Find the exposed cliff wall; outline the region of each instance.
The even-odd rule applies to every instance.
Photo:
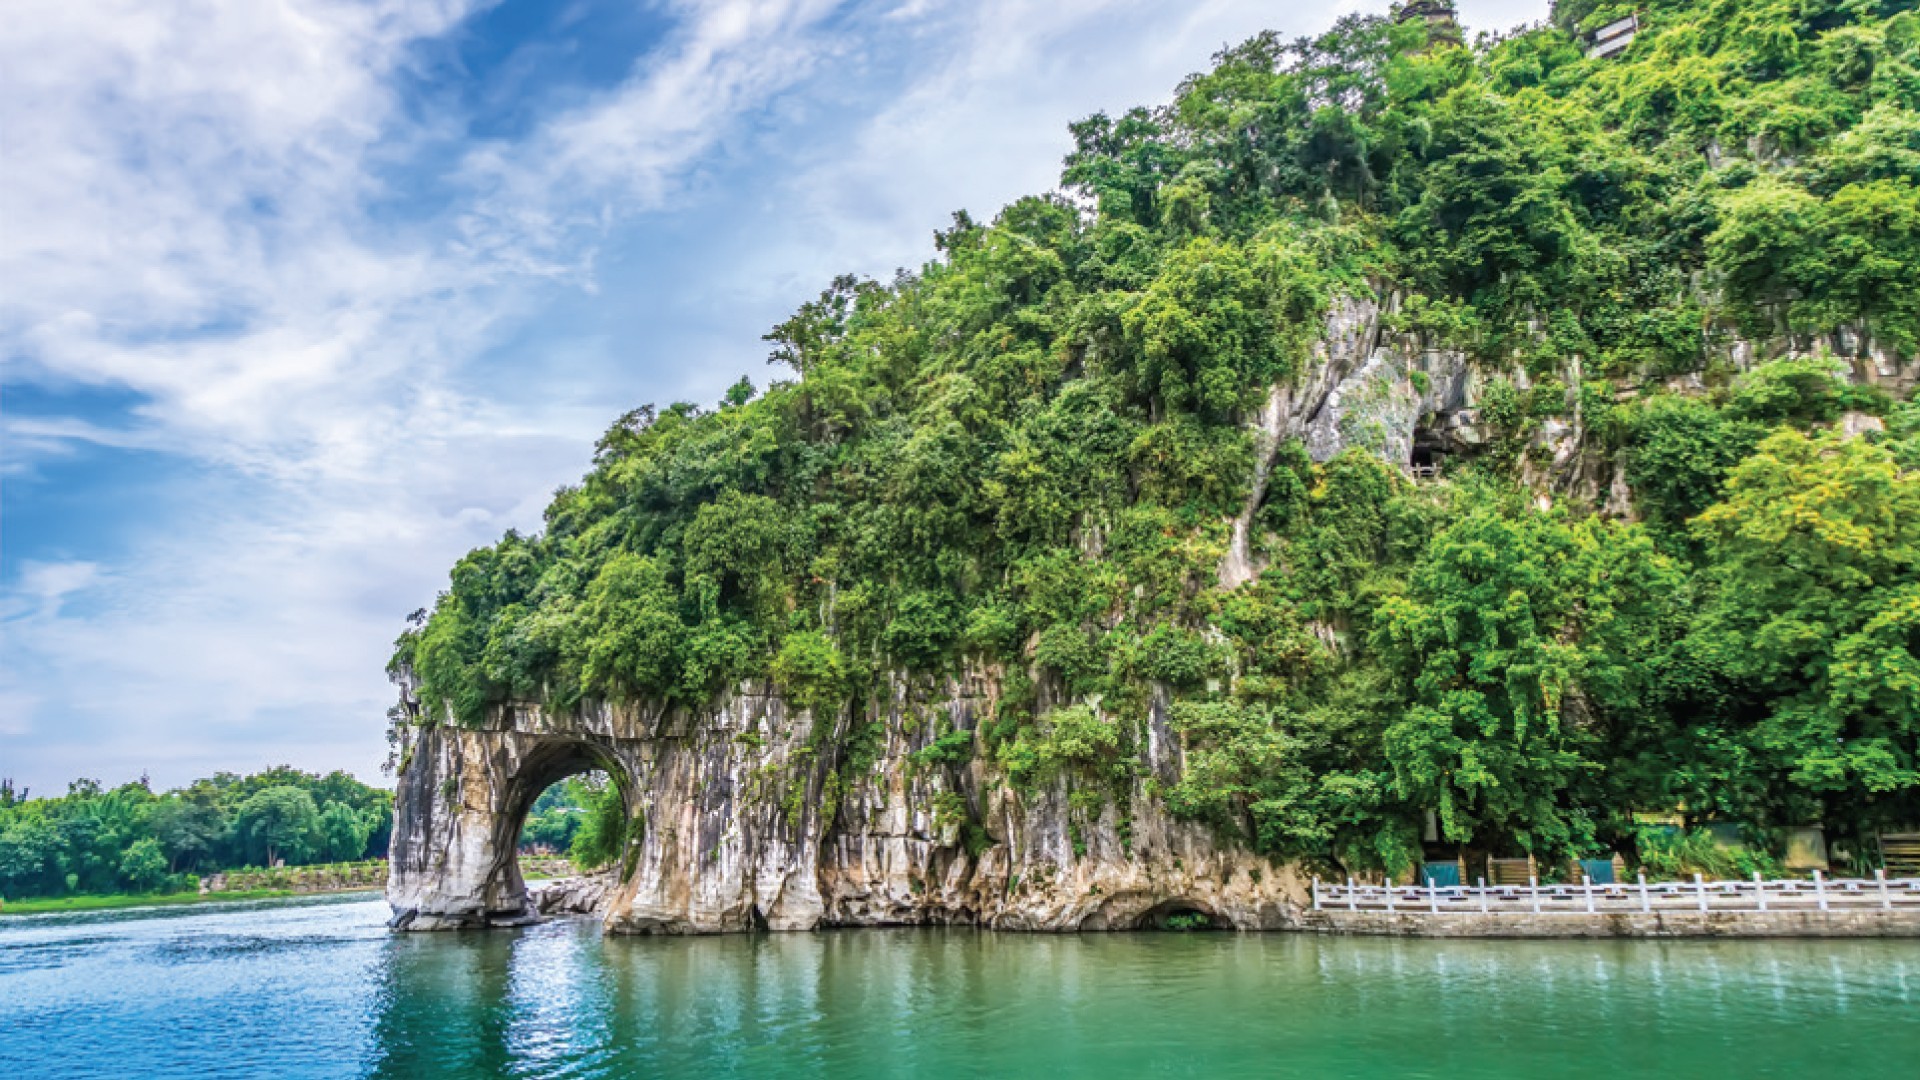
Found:
[[[851,771],[832,748],[839,740],[816,737],[815,719],[759,686],[745,686],[707,713],[601,707],[558,715],[531,707],[501,710],[487,729],[418,728],[401,784],[388,895],[398,927],[420,929],[512,924],[533,914],[513,858],[513,842],[528,806],[549,782],[581,767],[607,768],[626,791],[635,830],[604,916],[610,932],[694,933],[960,922],[1013,930],[1059,931],[1131,928],[1187,912],[1239,930],[1291,926],[1307,896],[1305,879],[1193,825],[1173,821],[1148,789],[1178,770],[1178,748],[1159,705],[1147,717],[1140,776],[1128,794],[1090,813],[1069,805],[1072,777],[1021,793],[978,758],[965,768],[917,765],[908,757],[946,731],[974,731],[993,684],[977,677],[915,687],[898,683],[870,743],[871,760]]]

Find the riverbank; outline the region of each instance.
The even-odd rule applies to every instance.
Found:
[[[243,901],[280,898],[296,895],[293,891],[284,889],[255,889],[249,890],[206,892],[192,891],[164,894],[112,894],[6,900],[0,908],[0,917],[19,915],[80,912],[162,906],[176,906],[200,903]]]

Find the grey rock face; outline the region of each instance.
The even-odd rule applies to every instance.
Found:
[[[1416,336],[1389,332],[1383,321],[1398,308],[1400,294],[1388,288],[1378,297],[1341,297],[1332,304],[1310,361],[1297,378],[1270,388],[1266,402],[1252,423],[1257,459],[1248,498],[1233,523],[1228,548],[1218,574],[1223,587],[1234,588],[1257,577],[1262,569],[1252,553],[1252,526],[1280,448],[1290,439],[1302,439],[1312,461],[1328,461],[1351,447],[1359,447],[1402,469],[1410,467],[1417,439],[1423,436],[1439,450],[1466,450],[1483,441],[1474,425],[1472,375],[1463,353],[1425,348]]]
[[[542,916],[563,915],[603,915],[618,879],[614,873],[606,872],[540,883],[529,887],[529,900],[532,907]]]
[[[851,776],[836,756],[845,739],[812,739],[814,723],[848,723],[792,710],[774,693],[748,685],[704,713],[599,707],[561,714],[527,706],[500,709],[484,729],[416,728],[399,789],[388,896],[395,928],[420,930],[511,925],[537,916],[514,858],[514,840],[532,802],[548,784],[575,771],[604,768],[621,784],[635,829],[601,908],[609,932],[677,934],[841,926],[961,923],[1016,930],[1061,931],[1132,928],[1187,911],[1241,930],[1291,926],[1307,897],[1304,879],[1196,826],[1171,820],[1141,782],[1090,818],[1068,806],[1069,778],[1027,796],[1014,791],[981,759],[964,768],[914,766],[907,757],[947,730],[973,730],[992,684],[975,678],[895,690],[871,739],[872,763]],[[1157,706],[1140,743],[1144,776],[1177,771],[1177,750]]]

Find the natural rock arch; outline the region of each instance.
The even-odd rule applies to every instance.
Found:
[[[519,925],[536,919],[518,863],[518,838],[533,803],[548,786],[569,776],[596,770],[605,772],[624,797],[630,819],[637,816],[632,741],[578,730],[528,731],[515,726],[486,730],[443,727],[425,729],[414,744],[396,794],[394,840],[390,852],[388,898],[395,914],[390,924],[401,929],[437,929]]]

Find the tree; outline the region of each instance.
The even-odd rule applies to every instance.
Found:
[[[1373,642],[1398,670],[1409,705],[1385,733],[1385,752],[1401,796],[1436,809],[1448,839],[1496,844],[1512,840],[1528,851],[1561,853],[1588,850],[1599,840],[1596,819],[1610,802],[1597,787],[1607,755],[1606,722],[1631,723],[1651,701],[1656,661],[1669,645],[1681,577],[1674,562],[1656,553],[1643,530],[1589,520],[1571,524],[1557,514],[1525,513],[1512,517],[1483,508],[1439,534],[1413,573],[1408,593],[1384,602]]]
[[[61,833],[52,822],[37,816],[13,822],[0,831],[0,888],[9,894],[34,896],[58,893],[64,889],[63,870],[60,858],[63,845]]]
[[[159,843],[152,837],[142,837],[131,844],[121,855],[118,871],[123,885],[131,892],[151,892],[164,884],[169,874],[168,860]]]
[[[858,300],[879,289],[873,282],[860,280],[852,275],[840,275],[816,300],[805,303],[796,314],[774,328],[763,339],[775,345],[767,362],[788,364],[802,377],[812,374],[822,360],[825,352],[844,335],[848,318]]]
[[[597,868],[616,861],[624,855],[630,827],[624,799],[617,785],[608,782],[589,797],[586,811],[568,850],[569,858],[576,867],[585,870]]]
[[[1920,595],[1920,475],[1901,470],[1892,451],[1864,440],[1783,430],[1768,438],[1730,476],[1725,500],[1704,512],[1693,525],[1707,552],[1712,596],[1688,640],[1690,655],[1714,700],[1725,737],[1736,740],[1774,779],[1751,794],[1759,802],[1740,808],[1762,820],[1830,820],[1841,828],[1897,820],[1920,809],[1920,712],[1914,705],[1920,650],[1914,599]]]
[[[234,821],[235,832],[247,839],[252,853],[264,853],[264,865],[271,866],[282,860],[295,865],[303,861],[315,850],[320,815],[310,794],[290,784],[265,789],[251,796],[237,808]]]
[[[688,630],[677,612],[677,596],[658,560],[624,553],[612,557],[587,589],[582,621],[585,655],[580,677],[581,685],[611,696],[672,695],[680,688],[681,652]]]
[[[318,853],[329,862],[355,861],[364,857],[372,824],[348,805],[338,802],[327,802],[319,813],[317,826],[321,841]]]
[[[217,810],[206,804],[177,796],[165,799],[156,804],[148,818],[148,827],[167,857],[169,872],[193,866],[211,857],[227,829]]]

